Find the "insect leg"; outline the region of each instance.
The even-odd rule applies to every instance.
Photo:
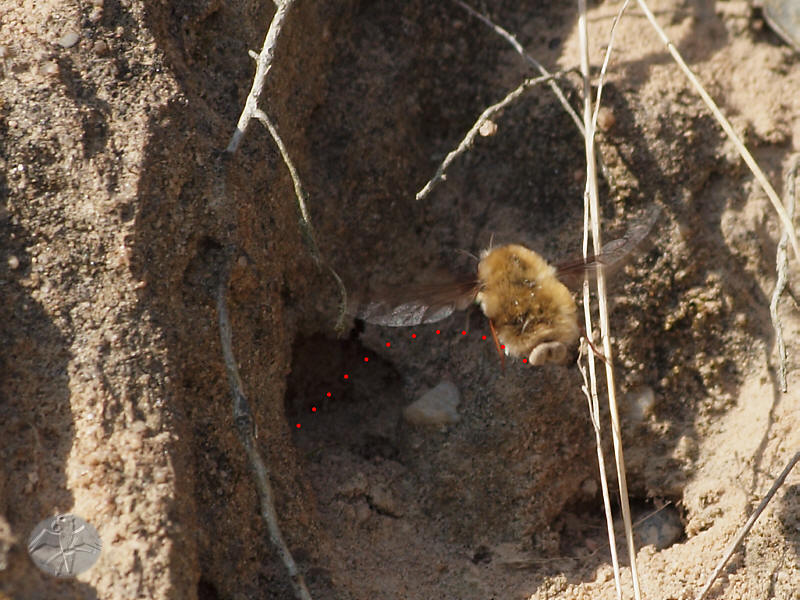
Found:
[[[489,319],[489,323],[490,329],[495,345],[497,351],[500,356],[501,362],[501,369],[504,373],[505,363],[505,353],[501,349],[494,324],[492,319]]]

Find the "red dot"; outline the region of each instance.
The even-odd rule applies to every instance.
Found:
[[[332,396],[331,392],[327,392],[326,395],[327,397],[331,397]]]
[[[527,358],[523,358],[522,361],[523,363],[527,363],[528,361],[528,359]]]
[[[505,349],[505,345],[501,345],[500,347],[501,349]]]
[[[386,342],[386,347],[390,347],[391,346],[390,342]]]
[[[435,333],[438,335],[441,333],[441,332],[442,331],[437,329]]]
[[[312,412],[316,412],[317,410],[317,408],[316,407],[312,407],[311,410]]]
[[[348,374],[344,374],[343,378],[345,379],[349,379],[349,375]]]
[[[486,340],[487,338],[486,334],[485,336],[484,334],[482,337],[483,340]]]
[[[369,360],[369,358],[368,357],[364,357],[364,362],[368,362]]]
[[[464,330],[462,330],[461,334],[464,335],[465,335],[468,333]]]
[[[416,334],[414,333],[412,333],[411,336],[412,338],[416,338]]]
[[[299,423],[297,423],[296,426],[298,429],[301,428],[301,424]]]

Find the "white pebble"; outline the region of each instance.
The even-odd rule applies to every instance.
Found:
[[[652,414],[656,401],[654,390],[648,386],[644,386],[638,390],[627,395],[629,416],[631,420],[638,423],[643,421]]]
[[[444,425],[456,423],[461,419],[457,409],[460,399],[459,389],[451,382],[443,381],[423,395],[403,410],[403,416],[406,421],[414,425]]]
[[[79,38],[79,34],[74,31],[68,31],[59,39],[57,43],[64,48],[70,48],[78,42]]]

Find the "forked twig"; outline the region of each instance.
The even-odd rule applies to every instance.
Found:
[[[787,248],[789,233],[786,229],[782,227],[782,234],[777,247],[776,256],[776,264],[777,278],[770,304],[770,315],[775,334],[779,360],[778,377],[781,391],[786,393],[787,389],[786,375],[787,371],[787,353],[783,333],[782,323],[778,314],[778,304],[781,296],[786,287],[788,276],[788,263]],[[796,201],[796,191],[798,170],[800,166],[800,155],[794,155],[789,166],[785,180],[784,192],[786,197],[786,210],[791,220],[794,216]]]
[[[800,451],[798,451],[790,460],[782,472],[775,481],[770,489],[764,497],[759,505],[738,533],[725,552],[723,556],[695,600],[703,600],[731,557],[748,533],[758,518],[781,486],[792,469],[800,459]]]
[[[486,16],[472,8],[461,0],[454,0],[455,3],[489,27],[508,42],[523,59],[536,69],[537,69],[542,76],[551,76],[552,74],[540,63],[528,53],[523,48],[514,35],[492,21]],[[578,115],[569,103],[554,78],[547,83],[558,99],[562,106],[572,119],[579,131],[584,135],[585,131],[582,121]]]
[[[257,54],[251,52],[251,56],[256,60],[256,70],[251,88],[237,126],[226,150],[230,154],[234,153],[238,148],[251,119],[256,118],[267,128],[276,145],[289,172],[292,180],[301,217],[300,222],[303,237],[316,264],[325,267],[335,279],[340,295],[340,307],[335,328],[341,334],[345,327],[345,314],[347,303],[347,292],[341,278],[332,266],[322,260],[307,207],[306,196],[296,168],[275,126],[264,111],[258,107],[258,102],[264,87],[267,74],[271,68],[278,37],[285,22],[288,12],[295,0],[284,0],[276,3],[277,9],[272,18],[261,52]]]
[[[256,71],[253,78],[253,82],[235,131],[226,149],[227,153],[233,153],[237,150],[251,119],[255,116],[255,112],[258,108],[258,101],[263,90],[267,74],[271,68],[278,37],[284,24],[289,10],[294,4],[294,0],[285,0],[276,3],[277,7],[269,27],[261,52],[257,55],[250,53],[256,61]]]
[[[447,155],[433,176],[416,195],[416,200],[420,200],[426,197],[437,183],[445,178],[444,172],[457,157],[471,147],[481,127],[490,117],[504,108],[512,102],[528,89],[534,86],[559,76],[555,74],[525,80],[501,100],[485,109],[456,148]]]
[[[295,596],[301,600],[311,600],[311,596],[307,588],[304,580],[282,535],[275,508],[268,467],[260,454],[255,441],[253,416],[248,399],[244,393],[241,379],[232,348],[232,332],[227,305],[228,271],[226,267],[217,290],[217,307],[220,338],[224,360],[233,399],[233,415],[238,435],[247,455],[248,463],[253,473],[256,488],[260,501],[261,515],[267,526],[270,541],[286,567],[290,577]]]

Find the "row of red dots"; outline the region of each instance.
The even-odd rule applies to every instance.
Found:
[[[343,380],[349,380],[350,377],[348,373],[343,373]],[[316,406],[311,406],[311,412],[314,413],[318,412]],[[412,339],[416,339],[417,334],[413,332],[409,335]],[[387,341],[384,345],[388,348],[391,348],[391,343]],[[365,356],[363,359],[364,363],[369,362],[369,357]],[[466,336],[468,331],[462,330],[460,335]],[[327,392],[325,397],[331,398],[333,393]],[[434,331],[438,335],[442,334],[441,330],[438,329]],[[487,336],[482,334],[482,340],[487,341]],[[299,429],[301,428],[301,423],[296,423],[296,428]],[[505,345],[501,345],[500,348],[505,349]],[[527,362],[527,358],[523,358],[523,362]]]

